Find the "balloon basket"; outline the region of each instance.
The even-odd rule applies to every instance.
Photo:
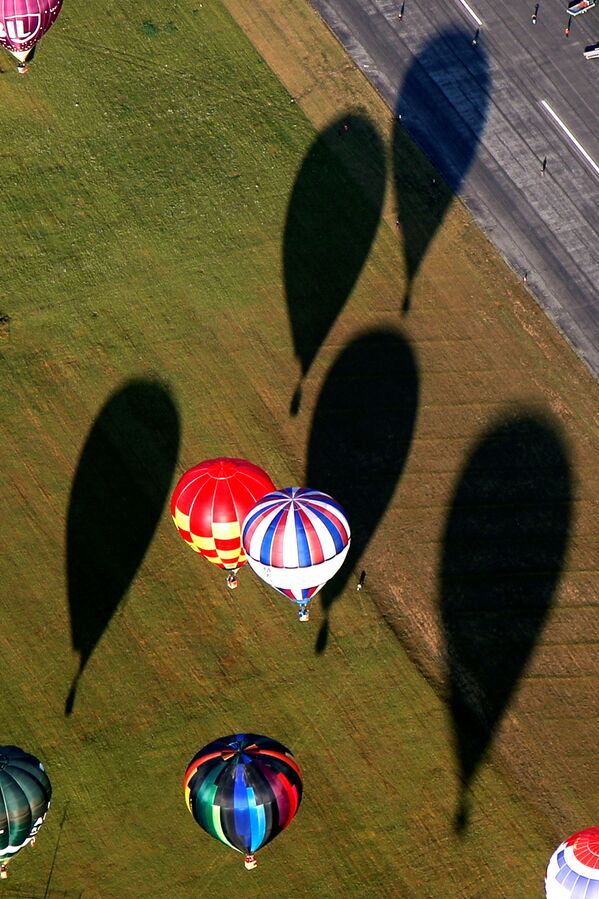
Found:
[[[0,866],[0,879],[4,880],[8,878],[9,874],[7,869],[5,865],[1,865],[3,866]]]
[[[306,608],[300,608],[298,615],[300,622],[308,622],[310,619],[310,613],[308,609]]]
[[[254,870],[257,866],[257,861],[253,855],[245,856],[244,863],[246,870]]]
[[[230,590],[234,590],[238,588],[238,580],[235,574],[229,574],[226,580],[227,586]]]
[[[17,72],[20,74],[26,74],[28,71],[28,66],[26,65],[18,65],[17,68]],[[0,877],[2,876],[0,872]]]

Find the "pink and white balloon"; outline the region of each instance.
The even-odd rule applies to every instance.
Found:
[[[299,605],[300,621],[308,620],[308,605],[313,597],[339,570],[349,551],[351,536],[349,524],[344,512],[337,502],[327,494],[306,488],[291,487],[272,492],[261,498],[249,512],[242,526],[242,540],[248,563],[258,576],[282,594]]]
[[[0,0],[0,45],[4,46],[20,63],[20,69],[24,69],[27,58],[37,43],[50,28],[60,12],[63,0]]]
[[[555,851],[549,863],[545,880],[546,899],[599,899],[599,827],[595,826],[578,832],[562,843]]]

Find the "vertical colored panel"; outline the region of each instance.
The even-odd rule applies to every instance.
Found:
[[[233,794],[234,819],[236,835],[242,839],[245,846],[249,851],[251,844],[251,831],[250,816],[248,800],[248,788],[246,784],[242,765],[237,765],[235,775]]]
[[[238,849],[227,838],[221,823],[221,807],[215,804],[212,808],[212,815],[211,819],[212,829],[212,834],[223,843],[234,849]]]
[[[256,851],[263,845],[265,834],[265,820],[264,807],[261,805],[257,805],[254,789],[249,787],[248,792],[250,815],[251,837],[251,853]]]

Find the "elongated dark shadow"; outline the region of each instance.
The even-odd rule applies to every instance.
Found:
[[[69,716],[73,709],[78,684],[87,662],[134,578],[153,536],[165,503],[177,460],[179,443],[179,416],[168,389],[159,383],[134,379],[112,395],[97,417],[83,447],[72,487],[67,518],[66,559],[72,646],[80,655],[79,667],[66,701],[65,712]]]
[[[488,59],[481,41],[473,48],[471,33],[455,28],[444,30],[423,48],[408,69],[397,101],[393,143],[393,161],[398,227],[402,234],[407,276],[406,292],[403,305],[404,312],[409,311],[413,285],[422,261],[444,218],[452,199],[460,191],[465,177],[475,157],[486,121],[491,87]],[[434,168],[424,165],[414,156],[413,140],[432,163]]]
[[[454,492],[444,535],[440,582],[440,610],[449,685],[449,704],[461,785],[454,827],[462,833],[468,824],[468,794],[471,783],[492,742],[496,730],[542,632],[563,569],[571,522],[571,477],[568,453],[558,424],[533,412],[524,411],[493,424],[478,440],[466,462]]]
[[[329,630],[329,612],[332,604],[341,594],[376,530],[392,498],[408,456],[413,437],[418,407],[419,379],[417,362],[407,339],[397,332],[390,330],[375,330],[360,335],[341,352],[328,373],[315,410],[310,434],[305,484],[330,494],[342,505],[348,517],[352,531],[351,547],[347,559],[337,576],[320,591],[324,621],[317,639],[316,650],[319,654],[326,648]]]
[[[289,201],[283,246],[283,263],[285,287],[294,351],[301,368],[300,382],[291,401],[291,413],[296,414],[300,407],[302,382],[322,344],[352,291],[369,252],[380,218],[384,196],[386,172],[385,151],[377,130],[365,117],[347,112],[318,135],[307,154],[296,179]]]

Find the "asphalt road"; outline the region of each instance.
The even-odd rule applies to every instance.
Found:
[[[572,20],[569,38],[563,33],[569,18],[562,0],[540,0],[536,25],[530,20],[537,1],[468,0],[469,6],[482,23],[476,47],[471,42],[478,25],[460,0],[405,0],[403,16],[399,19],[400,0],[314,0],[312,4],[395,113],[401,111],[401,124],[427,150],[440,140],[430,113],[431,98],[438,98],[462,134],[472,132],[472,92],[482,60],[488,65],[489,80],[484,125],[471,139],[475,150],[471,164],[456,189],[476,220],[516,272],[527,277],[528,288],[599,380],[599,60],[585,60],[584,47],[599,42],[599,6]],[[405,74],[416,70],[427,83],[428,113],[419,110],[418,91],[402,92]],[[597,172],[540,103],[545,100],[596,164]],[[445,38],[458,30],[464,33],[460,41]],[[445,146],[447,165],[451,170],[451,146]]]

